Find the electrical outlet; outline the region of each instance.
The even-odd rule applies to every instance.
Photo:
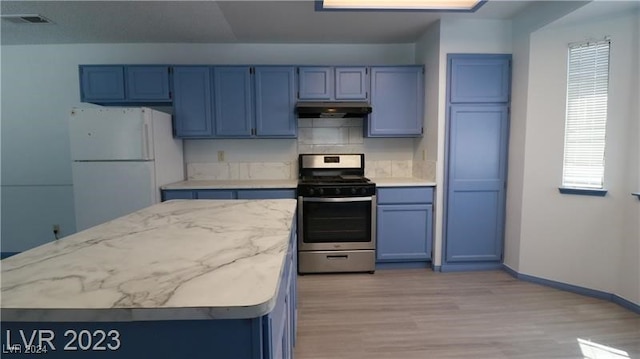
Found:
[[[57,240],[59,237],[60,232],[60,228],[59,224],[53,224],[52,227],[52,231],[54,235],[54,238]]]
[[[217,154],[218,158],[218,162],[224,162],[225,160],[225,152],[223,151],[218,151]]]

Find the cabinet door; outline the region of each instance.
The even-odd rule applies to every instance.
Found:
[[[209,67],[203,66],[173,67],[174,118],[175,132],[175,136],[184,138],[195,137],[208,137],[213,135],[212,106],[211,101],[212,99]]]
[[[256,135],[268,137],[296,137],[297,131],[297,119],[294,112],[295,104],[295,69],[292,67],[256,67],[254,77],[255,95],[256,93],[255,104]]]
[[[365,67],[335,67],[335,100],[366,100],[368,97],[368,69]]]
[[[448,160],[448,179],[446,213],[446,249],[445,258],[446,262],[455,262],[500,261],[502,256],[504,220],[508,124],[508,106],[497,104],[495,105],[451,105],[450,112]]]
[[[105,66],[97,65],[95,66],[89,65],[87,66],[80,66],[81,88],[81,102],[88,102],[113,101],[121,101],[125,100],[124,71],[124,66]]]
[[[371,103],[374,111],[369,115],[369,120],[367,128],[367,135],[371,137],[418,137],[422,135],[424,94],[423,75],[423,68],[419,66],[409,67],[371,67]]]
[[[133,101],[170,101],[169,80],[169,66],[126,66],[127,92],[127,99]]]
[[[432,226],[432,205],[428,204],[399,204],[397,205],[379,205],[377,211],[377,259],[379,262],[420,261],[431,259],[431,237],[430,233]]]
[[[450,77],[449,81],[450,103],[504,103],[509,101],[510,89],[510,57],[498,54],[494,55],[480,54],[461,54],[457,55],[449,55],[449,59]]]
[[[214,67],[213,72],[214,89],[215,125],[215,132],[216,136],[225,137],[251,137],[253,130],[253,116],[252,107],[253,99],[251,81],[250,67],[246,66],[234,66],[228,67],[225,66],[221,67]]]
[[[302,100],[331,100],[334,96],[334,73],[332,67],[300,67],[298,71],[299,73],[299,91],[298,98]]]

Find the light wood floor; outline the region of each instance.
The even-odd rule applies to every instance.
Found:
[[[477,358],[481,359],[522,358],[585,358],[610,359],[629,358],[640,359],[640,316],[613,303],[517,280],[505,272],[435,273],[430,270],[380,270],[373,274],[299,275],[299,314],[297,344],[295,350],[295,359],[404,359]],[[616,356],[601,348],[599,355],[583,356],[578,342],[579,338],[627,352]]]

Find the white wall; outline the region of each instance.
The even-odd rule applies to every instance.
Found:
[[[525,136],[522,208],[518,272],[615,294],[636,303],[640,303],[638,260],[638,244],[640,240],[637,224],[639,210],[631,210],[632,202],[630,183],[637,180],[638,164],[637,138],[627,135],[632,131],[637,134],[637,104],[640,97],[637,86],[638,50],[638,14],[626,12],[602,15],[587,21],[566,22],[547,26],[531,35]],[[566,90],[567,43],[600,38],[611,36],[611,46],[607,136],[605,186],[609,191],[606,197],[596,197],[559,194],[558,189],[561,182]]]
[[[49,45],[1,46],[1,92],[2,220],[0,251],[8,252],[25,250],[53,239],[51,224],[60,224],[63,236],[75,231],[67,125],[68,112],[72,106],[91,106],[79,102],[78,65],[110,63],[133,64],[153,63],[182,64],[414,64],[414,44],[365,45],[339,44],[329,45],[307,44],[80,44],[76,45]],[[261,158],[290,157],[295,148],[295,140],[242,140],[224,143],[231,159],[257,155]],[[199,158],[208,157],[207,151],[217,148],[210,139],[197,143],[187,143],[187,155]],[[375,143],[369,146],[374,152],[385,146]],[[408,142],[407,151],[411,157],[412,142]]]
[[[436,167],[438,159],[439,137],[441,135],[439,119],[440,108],[439,97],[441,76],[440,71],[440,20],[438,22],[430,26],[416,44],[416,62],[424,64],[425,68],[425,103],[424,136],[416,140],[414,154],[414,175],[436,182]],[[434,224],[433,264],[441,265],[442,244],[441,221],[442,216],[436,209],[435,213]],[[441,186],[437,186],[435,202],[436,208],[442,201],[439,193]]]
[[[512,33],[513,41],[512,64],[511,106],[507,190],[505,233],[504,263],[513,270],[519,271],[520,251],[520,242],[522,215],[522,205],[524,176],[527,110],[527,99],[529,88],[529,77],[535,77],[536,73],[530,73],[530,34],[538,29],[587,4],[587,1],[572,1],[552,2],[540,2],[522,12],[512,20]]]

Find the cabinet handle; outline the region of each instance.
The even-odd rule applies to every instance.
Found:
[[[348,255],[328,255],[325,257],[329,260],[344,260],[348,259]]]

